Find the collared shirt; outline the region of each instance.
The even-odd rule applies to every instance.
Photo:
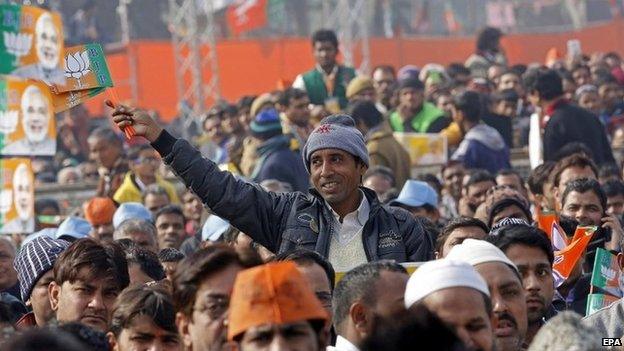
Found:
[[[329,351],[359,351],[359,349],[349,341],[345,338],[339,335],[337,337],[335,346],[328,346],[326,350]]]
[[[342,245],[346,245],[360,232],[361,232],[365,224],[368,220],[370,212],[370,204],[363,192],[360,189],[360,194],[362,198],[359,206],[355,211],[348,214],[340,222],[340,216],[326,203],[329,207],[335,219],[335,223],[337,226],[338,235],[337,240]]]

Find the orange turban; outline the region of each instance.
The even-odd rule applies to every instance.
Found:
[[[293,262],[277,262],[263,265],[245,270],[239,273],[236,278],[230,303],[228,338],[231,342],[235,337],[252,327],[268,324],[285,324],[308,320],[328,320],[328,315]]]
[[[84,212],[86,220],[92,225],[97,225],[108,224],[112,223],[113,217],[116,210],[116,206],[112,199],[105,197],[96,197],[84,204]]]

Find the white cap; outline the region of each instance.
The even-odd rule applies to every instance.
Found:
[[[516,265],[497,247],[487,241],[474,239],[466,239],[459,245],[454,246],[449,253],[446,258],[456,260],[463,261],[475,266],[482,263],[491,262],[500,262],[508,265],[518,272]]]
[[[415,303],[421,300],[432,293],[443,289],[457,287],[465,287],[472,288],[489,296],[490,294],[486,282],[472,266],[466,262],[453,260],[446,258],[427,262],[418,268],[409,279],[406,288],[404,298],[406,308],[410,308]]]

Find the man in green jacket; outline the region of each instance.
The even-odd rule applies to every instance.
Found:
[[[307,72],[297,76],[292,86],[307,92],[310,102],[315,105],[325,105],[330,112],[336,113],[345,108],[347,104],[346,93],[346,88],[348,84],[355,76],[355,71],[353,68],[338,64],[336,60],[339,50],[337,37],[334,31],[325,29],[320,29],[313,34],[312,39],[313,52],[316,63],[315,68]]]
[[[424,95],[424,85],[420,80],[412,78],[407,78],[400,81],[398,89],[399,93],[399,105],[395,111],[390,115],[390,123],[394,131],[399,132],[434,133],[438,133],[450,125],[451,119],[445,116],[444,112],[425,100]]]

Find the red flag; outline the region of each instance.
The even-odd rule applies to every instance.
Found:
[[[578,226],[574,236],[575,240],[570,243],[566,248],[560,251],[556,251],[553,266],[553,274],[555,277],[555,286],[558,287],[568,278],[575,265],[582,255],[596,230],[596,227],[582,227]]]
[[[264,27],[267,23],[267,0],[236,0],[233,4],[228,7],[226,16],[229,25],[234,35],[238,35],[242,33]]]

